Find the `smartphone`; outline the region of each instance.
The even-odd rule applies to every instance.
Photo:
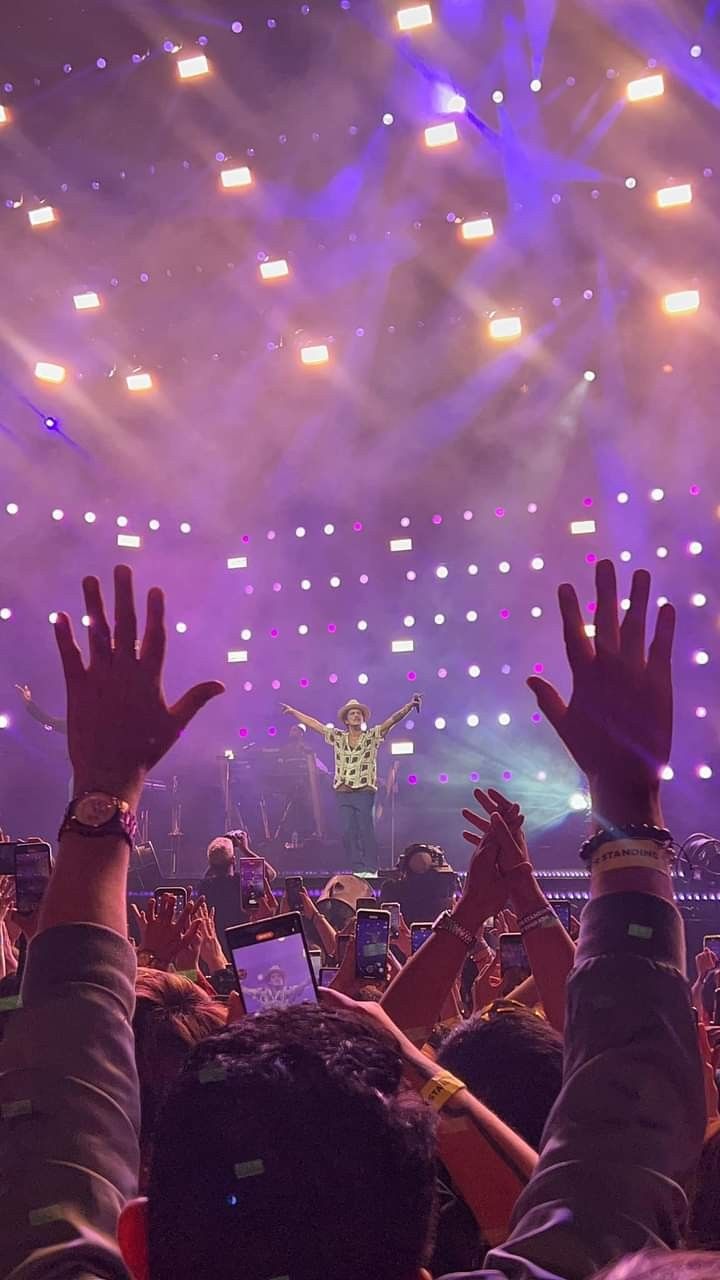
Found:
[[[309,950],[305,941],[300,913],[291,912],[252,924],[234,926],[225,931],[239,992],[247,1015],[257,1013],[271,1008],[280,1009],[302,1003],[317,1003],[317,989]]]
[[[355,954],[355,969],[357,978],[386,980],[387,963],[390,929],[390,913],[381,909],[370,909],[360,906],[356,915]]]
[[[321,987],[330,987],[339,971],[338,967],[321,967],[319,973],[318,985]]]
[[[417,922],[412,924],[410,929],[411,941],[411,954],[415,954],[433,933],[433,926],[431,922]]]
[[[549,902],[554,911],[566,932],[570,932],[571,922],[571,908],[569,902],[562,900],[554,900],[550,899]]]
[[[294,911],[301,911],[300,895],[304,887],[303,876],[296,875],[285,878],[285,893],[289,910]]]
[[[401,912],[399,903],[395,902],[383,902],[380,909],[389,911],[390,917],[390,933],[392,938],[399,937]]]
[[[309,949],[311,963],[316,984],[320,983],[319,982],[322,963],[322,953],[320,949],[314,947]]]
[[[506,933],[499,936],[500,964],[501,978],[511,971],[515,972],[519,971],[525,976],[529,978],[531,971],[523,938],[521,933]]]
[[[153,896],[157,904],[163,895],[167,895],[174,896],[177,910],[182,912],[187,904],[187,891],[185,887],[169,886],[159,886],[153,891]]]
[[[241,893],[241,905],[246,910],[254,910],[260,905],[264,894],[265,874],[265,861],[260,858],[242,858],[238,859]]]
[[[28,915],[36,911],[42,901],[51,873],[51,850],[49,844],[42,842],[25,843],[19,842],[15,844],[14,864],[16,909],[20,915]]]
[[[720,962],[720,935],[705,935],[703,939],[703,948],[710,950],[717,961]]]

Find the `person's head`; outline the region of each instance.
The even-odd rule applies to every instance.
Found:
[[[304,726],[298,723],[292,723],[288,732],[288,737],[291,742],[296,744],[300,744],[304,742],[306,730]]]
[[[717,1280],[718,1272],[718,1257],[716,1253],[699,1253],[679,1251],[649,1250],[636,1254],[629,1255],[604,1270],[596,1276],[595,1280]]]
[[[697,1249],[720,1250],[720,1128],[705,1141],[697,1167],[686,1188],[689,1200],[689,1220],[686,1234],[688,1243]]]
[[[563,1044],[561,1035],[544,1020],[527,1009],[508,1010],[486,1018],[476,1015],[450,1032],[439,1048],[438,1059],[442,1066],[464,1080],[471,1092],[537,1150],[545,1123],[562,1085]]]
[[[236,1280],[239,1266],[244,1280],[288,1275],[295,1280],[417,1280],[426,1257],[435,1210],[434,1137],[432,1114],[403,1086],[403,1062],[393,1040],[355,1013],[309,1004],[252,1016],[196,1046],[169,1095],[161,1120],[163,1140],[155,1145],[147,1208],[148,1268],[152,1280]],[[142,1238],[137,1207],[125,1211],[120,1237],[129,1258]]]
[[[229,837],[222,836],[213,838],[207,849],[208,874],[212,876],[226,876],[233,875],[235,871],[235,855],[232,841]]]
[[[267,984],[271,987],[279,989],[286,985],[286,976],[283,970],[278,966],[272,966],[268,971],[266,975]]]
[[[136,1005],[133,1021],[136,1063],[139,1077],[141,1100],[141,1139],[142,1167],[146,1173],[156,1126],[158,1112],[170,1086],[180,1072],[189,1051],[203,1039],[224,1029],[227,1015],[223,1005],[215,1001],[193,982],[179,974],[150,969],[139,969],[136,981]]]
[[[339,721],[350,731],[358,732],[362,730],[363,726],[369,724],[370,718],[370,711],[367,705],[361,703],[355,699],[350,699],[340,710],[338,714]]]

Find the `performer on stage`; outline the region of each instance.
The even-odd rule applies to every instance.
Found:
[[[43,725],[47,731],[53,731],[63,734],[67,734],[67,723],[64,718],[54,717],[45,712],[33,699],[31,690],[28,685],[14,685],[22,696],[26,711],[31,717]]]
[[[345,727],[341,730],[329,727],[284,703],[281,709],[309,728],[321,734],[334,751],[335,769],[333,788],[340,810],[345,852],[353,871],[376,871],[378,867],[378,853],[373,820],[373,811],[377,785],[377,755],[380,744],[391,730],[414,710],[420,711],[422,696],[416,694],[408,703],[377,726],[369,728],[370,709],[355,699],[350,700],[338,711],[338,719]]]

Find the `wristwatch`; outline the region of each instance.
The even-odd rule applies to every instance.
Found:
[[[469,950],[473,949],[477,943],[477,936],[469,930],[458,924],[452,915],[449,910],[444,910],[435,921],[432,926],[433,932],[440,931],[444,931],[459,939]]]
[[[81,836],[93,838],[108,836],[116,836],[124,838],[132,850],[137,833],[138,826],[136,817],[127,802],[107,793],[95,791],[86,793],[72,800],[67,810],[59,832],[59,839],[64,834],[70,832]]]

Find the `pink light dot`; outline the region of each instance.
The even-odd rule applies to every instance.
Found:
[[[512,772],[509,770],[504,770],[502,776],[504,781],[508,781],[512,779]]]
[[[468,779],[472,782],[479,782],[480,778],[479,773],[475,772],[471,772]]]
[[[337,627],[336,629],[336,624],[330,622],[327,626],[328,633],[332,634],[336,633]]]
[[[585,558],[588,564],[592,564],[596,563],[597,557],[594,553],[588,553]]]
[[[238,737],[244,738],[248,736],[248,731],[247,727],[241,727],[238,731]]]
[[[359,581],[361,585],[366,585],[369,581],[368,574],[364,573],[359,576]]]
[[[416,785],[418,780],[416,775],[412,774],[407,776],[407,781],[409,785]]]
[[[505,509],[502,507],[496,507],[494,515],[495,514],[496,518],[503,518],[505,515]]]
[[[527,506],[528,513],[533,514],[537,513],[538,509],[537,503],[531,502]]]
[[[358,521],[353,522],[353,531],[358,532],[362,531],[363,527],[362,522]]]
[[[277,728],[274,726],[270,726],[267,730],[268,735],[272,737],[272,736],[276,736],[277,732]]]
[[[586,507],[591,507],[593,504],[593,499],[590,497],[585,497],[583,500],[583,505]]]
[[[249,692],[253,690],[253,685],[251,681],[245,681],[243,685],[244,692]]]
[[[273,583],[273,591],[276,592],[280,592],[282,589],[282,585],[281,583],[277,581]]]
[[[544,663],[535,663],[533,669],[535,674],[542,674],[544,671]]]
[[[335,673],[331,673],[328,678],[329,682],[332,684],[336,684],[338,680],[338,675]]]
[[[699,486],[695,484],[690,486],[689,492],[691,496],[698,496],[701,491]]]
[[[408,570],[406,573],[406,580],[411,581],[411,582],[416,580],[416,572],[413,570]]]
[[[269,530],[266,536],[268,540],[274,540],[276,537],[276,532],[273,530]]]
[[[244,589],[244,593],[249,596],[254,593],[254,588],[251,584],[247,584]]]
[[[438,678],[442,679],[446,678],[448,673],[446,668],[440,667],[437,671]]]
[[[443,517],[439,514],[434,514],[432,517],[432,523],[435,525],[441,525]]]
[[[245,544],[249,543],[251,537],[247,534],[243,534],[245,535],[242,535],[241,541]]]
[[[309,685],[309,679],[306,677],[302,677],[299,681],[300,687],[307,688]]]
[[[532,723],[540,723],[542,718],[540,712],[534,712],[531,717]]]
[[[444,773],[438,774],[438,779],[441,784],[444,784],[448,782],[448,775]]]
[[[277,679],[273,679],[271,683],[271,687],[275,690],[279,690],[281,686],[281,682]]]
[[[277,628],[272,628],[269,633],[271,638],[277,638],[279,634],[279,632]]]
[[[415,681],[417,677],[416,672],[412,671],[411,671],[407,673],[407,679],[410,681]]]
[[[465,521],[469,521],[473,519],[473,512],[469,510],[463,511],[463,518]]]
[[[499,615],[501,619],[508,619],[510,616],[510,611],[507,609],[501,609]]]
[[[587,607],[588,612],[595,613],[597,608],[597,605],[595,601],[590,601],[592,602],[588,602]]]

